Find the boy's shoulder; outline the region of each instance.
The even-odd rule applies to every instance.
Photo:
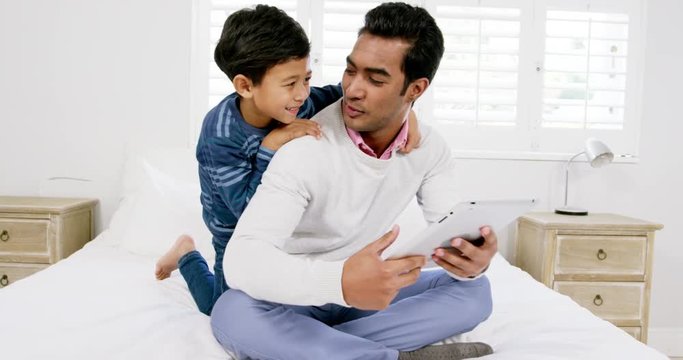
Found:
[[[237,94],[233,93],[224,98],[217,104],[213,108],[209,110],[205,116],[204,123],[210,122],[211,123],[215,123],[222,119],[230,118],[234,118],[238,116],[239,112],[237,108],[236,102]]]
[[[238,107],[238,95],[234,93],[227,96],[209,111],[204,118],[199,139],[200,143],[208,141],[223,144],[241,145],[246,142],[252,142],[262,138],[272,129],[268,128],[256,128],[246,123],[241,114]]]

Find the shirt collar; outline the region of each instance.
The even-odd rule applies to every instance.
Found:
[[[347,133],[350,138],[359,149],[366,154],[382,160],[386,160],[390,159],[394,151],[398,149],[407,142],[409,126],[409,121],[405,120],[399,132],[381,156],[378,157],[374,150],[366,144],[359,132],[356,131],[347,127],[346,128]]]

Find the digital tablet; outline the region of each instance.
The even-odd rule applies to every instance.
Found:
[[[410,255],[420,255],[431,257],[437,247],[451,247],[450,243],[451,239],[460,237],[478,246],[484,243],[479,230],[483,226],[488,225],[494,232],[498,233],[521,215],[530,211],[535,204],[535,198],[526,200],[504,200],[466,201],[457,204],[436,223],[432,224],[412,238],[399,238],[382,253],[382,259],[399,258]]]

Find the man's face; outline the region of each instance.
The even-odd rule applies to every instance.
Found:
[[[311,75],[311,70],[309,64],[309,58],[290,60],[274,66],[268,70],[263,77],[261,83],[253,89],[253,97],[256,109],[260,111],[259,116],[268,119],[274,119],[286,124],[288,124],[295,120],[299,109],[310,93],[309,82]]]
[[[356,131],[372,133],[376,135],[384,134],[393,137],[400,127],[410,107],[411,100],[408,92],[401,96],[405,76],[401,69],[401,64],[410,45],[404,40],[383,38],[365,33],[359,36],[351,53],[347,58],[347,65],[342,79],[343,97],[342,112],[346,126]]]

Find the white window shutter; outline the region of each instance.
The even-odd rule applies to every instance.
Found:
[[[547,127],[623,129],[627,66],[628,42],[628,15],[620,13],[602,13],[587,11],[566,11],[548,10],[546,18],[544,93],[542,125]]]
[[[640,123],[640,95],[643,51],[642,18],[644,2],[637,0],[586,0],[569,2],[558,0],[548,0],[542,15],[544,39],[543,61],[542,104],[537,132],[541,149],[553,149],[557,152],[569,152],[570,148],[580,149],[580,145],[587,137],[596,137],[608,144],[614,152],[628,157],[637,155]]]
[[[417,101],[415,109],[420,121],[430,124],[445,137],[458,157],[545,159],[561,159],[576,151],[587,137],[596,137],[606,142],[615,153],[637,155],[644,51],[644,0],[414,0],[409,2],[426,8],[436,19],[444,35],[446,50],[439,70],[428,91]],[[319,86],[338,83],[342,79],[346,56],[351,52],[366,12],[382,2],[378,0],[278,0],[267,2],[284,10],[302,24],[312,44],[311,65],[313,72],[312,84]],[[226,18],[233,11],[263,2],[259,0],[195,0],[195,10],[203,13],[194,17],[208,23],[197,31],[197,52],[206,52],[206,59],[193,62],[194,77],[204,76],[198,68],[207,69],[208,91],[194,91],[192,96],[202,95],[203,99],[193,100],[194,109],[207,104],[209,109],[234,90],[227,78],[213,62],[213,52]]]
[[[519,39],[521,27],[519,8],[455,5],[459,2],[442,2],[435,6],[433,14],[444,35],[446,50],[439,69],[432,86],[434,96],[432,112],[434,120],[439,123],[456,124],[472,127],[487,126],[515,126],[517,118],[517,101],[519,70]]]

